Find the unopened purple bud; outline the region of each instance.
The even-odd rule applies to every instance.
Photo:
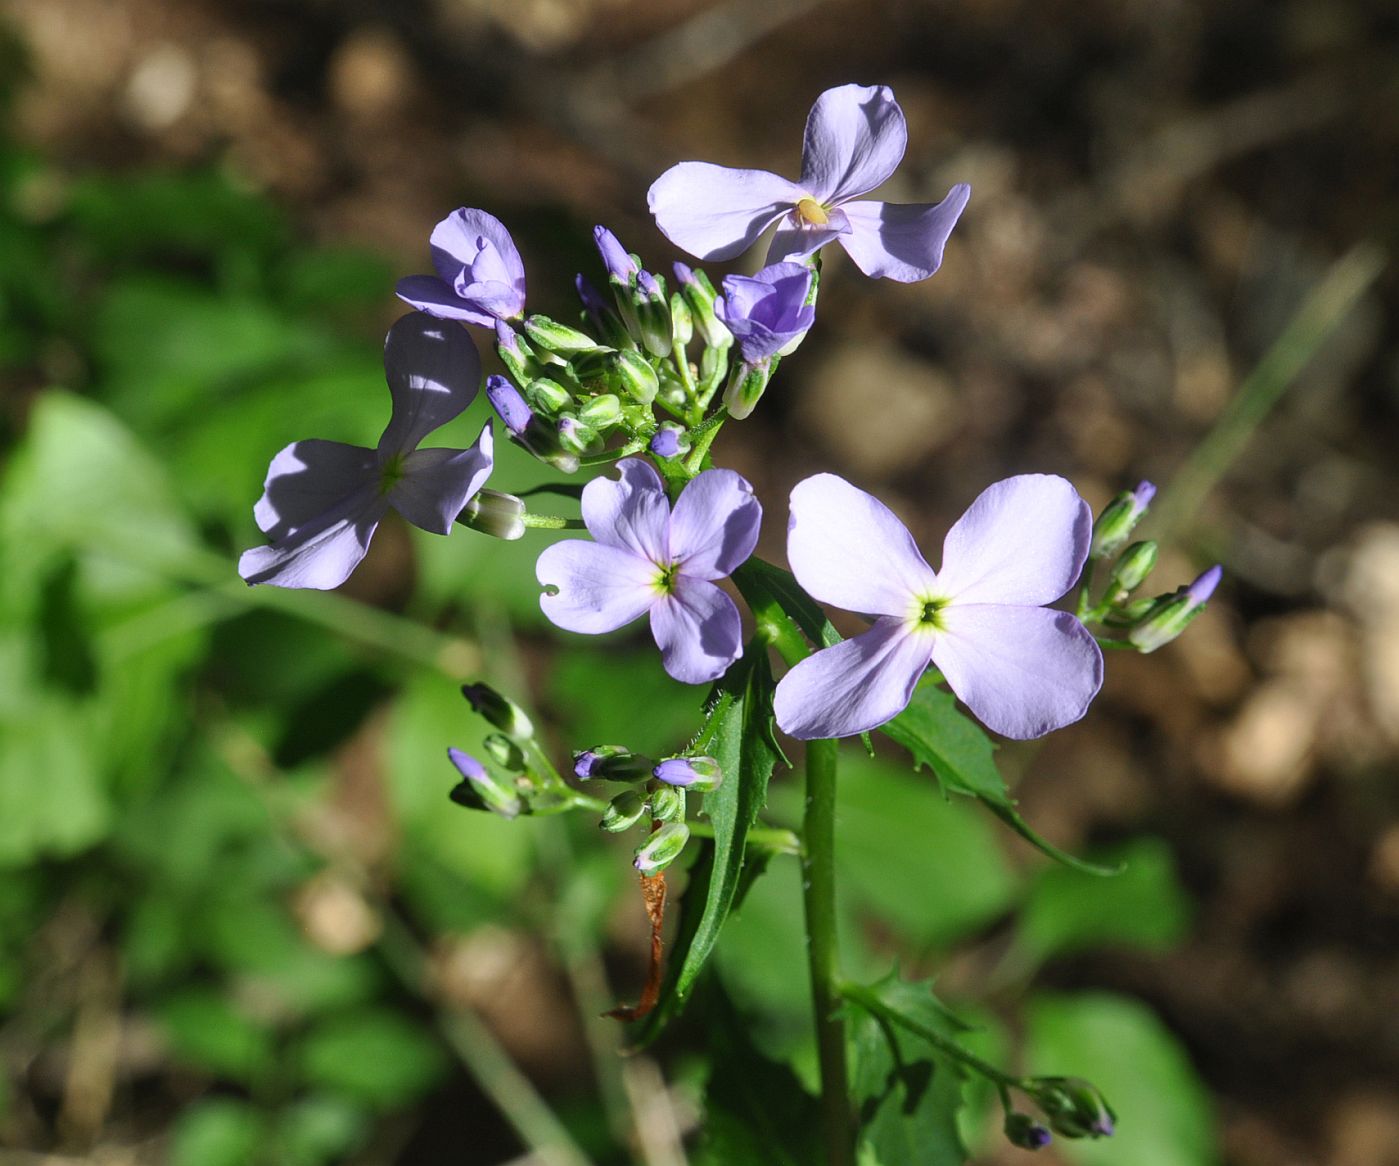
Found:
[[[608,310],[608,306],[597,289],[583,274],[579,273],[575,278],[575,288],[585,311],[596,320],[600,321]]]
[[[682,427],[670,424],[664,424],[657,430],[650,443],[650,451],[658,457],[669,458],[680,456],[688,447],[688,440],[681,442],[685,435]]]
[[[526,740],[534,737],[534,730],[531,720],[522,708],[492,687],[481,681],[461,686],[461,693],[469,703],[473,711],[493,727],[516,739]]]
[[[693,270],[686,264],[677,260],[673,265],[673,271],[678,284],[682,286],[689,286],[695,284],[695,278]]]
[[[649,298],[654,298],[662,296],[662,291],[655,277],[649,271],[641,270],[637,276],[637,285],[640,291]]]
[[[474,809],[490,811],[508,819],[516,817],[525,809],[524,803],[513,786],[497,778],[477,759],[459,749],[448,748],[448,758],[464,780],[450,792],[451,799],[458,804]]]
[[[599,225],[594,228],[594,239],[604,264],[610,276],[614,276],[628,286],[640,270],[637,264],[612,232],[604,226]]]
[[[1133,497],[1139,510],[1144,512],[1154,498],[1157,490],[1154,484],[1149,481],[1143,480],[1138,485],[1133,492]]]
[[[714,758],[706,756],[692,757],[678,757],[665,760],[655,766],[652,772],[654,777],[671,785],[703,791],[708,791],[717,788],[722,780],[722,770]]]
[[[1141,481],[1134,490],[1117,495],[1100,514],[1095,524],[1090,549],[1090,556],[1095,559],[1109,558],[1116,554],[1126,543],[1132,532],[1144,516],[1157,488],[1150,481]]]
[[[485,389],[488,400],[511,433],[517,436],[524,434],[533,417],[533,412],[523,396],[508,379],[499,375],[493,375],[487,378]]]
[[[502,320],[497,320],[495,326],[496,335],[498,348],[510,354],[518,359],[523,359],[523,354],[520,348],[518,333],[508,324]]]
[[[1197,577],[1186,590],[1194,604],[1202,605],[1210,599],[1222,578],[1222,565],[1216,564]]]
[[[1013,1112],[1006,1115],[1003,1129],[1006,1137],[1012,1144],[1020,1148],[1034,1151],[1042,1148],[1052,1142],[1053,1138],[1049,1129],[1027,1114]]]
[[[463,751],[449,746],[448,753],[449,759],[465,779],[475,782],[481,782],[489,779],[489,773],[483,764],[479,760]]]
[[[574,774],[581,779],[600,779],[616,781],[636,781],[649,777],[654,762],[619,745],[600,745],[574,755]]]

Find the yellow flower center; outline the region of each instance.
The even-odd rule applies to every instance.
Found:
[[[804,222],[812,225],[823,226],[829,223],[829,215],[826,209],[815,200],[809,197],[804,197],[798,202],[795,209],[798,217]]]

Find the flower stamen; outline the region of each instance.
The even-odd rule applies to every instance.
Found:
[[[826,209],[814,199],[805,196],[796,204],[795,211],[797,216],[803,223],[818,226],[823,226],[829,224],[829,214]]]

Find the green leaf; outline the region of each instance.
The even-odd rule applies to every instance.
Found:
[[[362,1140],[368,1123],[365,1111],[342,1097],[332,1094],[312,1094],[281,1110],[277,1116],[274,1137],[280,1153],[279,1161],[291,1166],[324,1166],[345,1161]]]
[[[1066,1159],[1089,1166],[1214,1166],[1219,1157],[1209,1096],[1177,1039],[1147,1006],[1136,1000],[1104,993],[1073,996],[1038,996],[1029,1005],[1026,1066],[1037,1075],[1071,1075],[1089,1079],[1102,1089],[1117,1115],[1115,1136],[1097,1141],[1056,1139],[1056,1147]]]
[[[812,642],[824,647],[829,647],[841,642],[842,637],[790,572],[753,556],[742,566],[736,576],[741,575],[741,586],[758,590],[777,603],[781,608],[802,630]]]
[[[228,1099],[200,1101],[180,1116],[174,1128],[169,1159],[171,1166],[244,1166],[257,1160],[257,1152],[265,1130],[265,1118],[245,1102]]]
[[[1018,959],[1032,968],[1051,958],[1094,947],[1119,944],[1158,952],[1168,948],[1184,935],[1191,916],[1191,901],[1177,880],[1172,854],[1164,840],[1143,837],[1110,853],[1124,872],[1112,880],[1086,879],[1078,872],[1055,866],[1040,871],[1018,916],[1015,949]]]
[[[704,796],[703,809],[714,827],[714,838],[693,868],[683,903],[681,928],[671,947],[669,969],[659,1005],[644,1021],[638,1039],[644,1043],[654,1037],[669,1019],[680,1012],[712,950],[743,881],[746,836],[766,802],[767,785],[779,757],[772,744],[771,705],[773,683],[765,644],[755,640],[746,650],[743,658],[714,686],[710,716],[693,745],[716,758],[725,777],[720,787]]]
[[[407,1103],[431,1088],[446,1069],[446,1059],[439,1045],[420,1028],[395,1013],[383,1010],[350,1013],[329,1020],[310,1034],[302,1047],[302,1069],[307,1082],[344,1093],[373,1106],[390,1108]]]
[[[907,709],[881,728],[885,734],[911,752],[917,768],[927,765],[937,777],[945,793],[954,792],[978,798],[1007,825],[1048,856],[1085,873],[1106,876],[1116,874],[1120,868],[1104,867],[1085,862],[1059,849],[1037,834],[1020,816],[994,761],[992,741],[967,717],[957,710],[954,695],[929,682],[918,687]]]
[[[266,1029],[238,1011],[224,995],[209,989],[191,988],[171,997],[160,1008],[159,1019],[176,1053],[182,1058],[214,1073],[242,1081],[255,1081],[272,1063],[272,1041]]]

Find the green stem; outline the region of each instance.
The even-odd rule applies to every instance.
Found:
[[[687,472],[694,476],[703,466],[703,462],[727,415],[725,411],[721,409],[699,433],[685,464]]]
[[[838,741],[826,739],[809,741],[806,753],[806,794],[803,832],[804,850],[802,859],[808,957],[819,1062],[823,1124],[829,1166],[852,1166],[854,1149],[844,1023],[839,1015],[840,989],[836,909],[834,848]]]
[[[555,530],[565,530],[586,529],[583,519],[574,519],[561,516],[528,512],[520,514],[520,522],[528,528]]]

